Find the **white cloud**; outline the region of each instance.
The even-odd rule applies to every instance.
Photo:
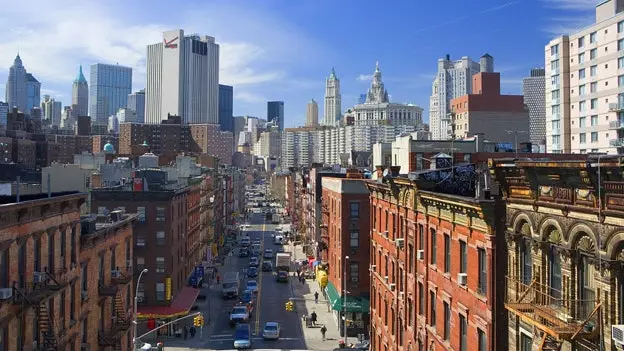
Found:
[[[560,17],[549,18],[549,24],[542,30],[554,36],[565,35],[576,32],[594,22],[595,20],[594,15],[588,14],[583,15],[575,15]]]
[[[106,2],[58,0],[53,7],[43,0],[35,0],[26,2],[14,2],[4,8],[0,18],[0,97],[10,68],[18,49],[27,70],[34,74],[51,95],[68,96],[79,65],[83,64],[87,78],[89,65],[96,62],[115,63],[132,67],[134,88],[143,88],[145,81],[145,63],[146,45],[161,41],[163,31],[182,27],[186,33],[203,33],[213,36],[221,46],[220,65],[220,82],[238,87],[260,85],[284,80],[293,74],[290,70],[293,63],[306,59],[314,61],[323,56],[323,49],[311,40],[300,30],[255,8],[249,9],[227,3],[194,4],[189,11],[179,8],[173,13],[162,8],[163,15],[144,13],[146,6],[129,5],[124,13],[117,11],[122,4],[117,0],[111,0]],[[236,95],[248,101],[253,92],[241,93]],[[149,22],[141,23],[141,18],[149,18]],[[33,11],[34,8],[45,8],[45,11]]]
[[[244,102],[249,103],[257,103],[266,102],[267,100],[264,96],[247,91],[235,91],[234,95],[234,99]]]
[[[360,74],[356,79],[359,81],[371,81],[373,77],[373,75],[371,74]]]
[[[549,8],[565,10],[575,10],[580,11],[593,10],[598,2],[599,1],[593,0],[542,0],[545,7]]]

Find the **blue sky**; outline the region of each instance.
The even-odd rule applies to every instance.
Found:
[[[466,55],[476,59],[486,52],[495,57],[495,71],[501,71],[503,93],[518,94],[521,90],[521,81],[531,68],[544,65],[544,45],[554,36],[581,28],[593,21],[595,0],[521,0],[439,1],[297,0],[145,1],[91,1],[59,0],[51,7],[49,1],[31,0],[6,4],[0,14],[0,72],[0,96],[4,96],[6,78],[18,47],[26,69],[42,81],[42,91],[68,105],[71,99],[71,84],[81,63],[88,78],[88,65],[98,62],[125,64],[134,68],[134,89],[141,89],[145,83],[145,45],[161,41],[163,30],[182,28],[187,32],[213,35],[221,46],[221,82],[235,86],[234,114],[266,117],[266,100],[285,100],[286,127],[304,124],[306,103],[314,97],[322,111],[325,78],[334,66],[341,81],[343,110],[354,104],[359,94],[366,92],[377,60],[380,64],[383,79],[393,101],[414,103],[423,107],[427,120],[432,79],[435,74],[437,59],[449,53],[453,60]]]

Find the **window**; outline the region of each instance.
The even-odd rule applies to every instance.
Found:
[[[412,244],[408,244],[408,273],[413,273],[414,269],[414,248]]]
[[[359,232],[357,231],[354,231],[350,232],[350,247],[353,248],[358,248],[359,246]]]
[[[138,221],[141,222],[145,222],[146,214],[146,207],[137,207]]]
[[[554,100],[559,99],[560,97],[560,90],[556,89],[558,90],[552,90],[551,93],[551,99]]]
[[[463,314],[459,314],[460,326],[459,324],[460,341],[459,339],[460,343],[459,351],[466,351],[467,349],[467,331],[468,327],[466,318]]]
[[[360,215],[359,206],[360,204],[357,202],[351,202],[350,205],[350,217],[353,219],[358,219]]]
[[[551,128],[554,134],[558,134],[559,133],[560,125],[560,120],[551,120]]]
[[[598,104],[598,99],[595,98],[590,100],[590,109],[592,109],[592,110],[597,108]]]
[[[144,257],[137,257],[136,260],[137,269],[141,271],[143,270],[145,264],[145,260]]]
[[[624,49],[624,39],[619,39],[617,42],[617,50],[619,51]]]
[[[426,250],[425,246],[424,229],[424,225],[420,224],[418,225],[419,229],[419,239],[418,248],[421,250]]]
[[[480,329],[477,329],[478,337],[478,351],[486,351],[487,349],[487,343],[486,336],[484,331]]]
[[[156,273],[164,273],[165,271],[165,258],[163,257],[157,257],[156,260]]]
[[[582,128],[586,127],[586,116],[585,118],[584,116],[579,118],[579,127]]]
[[[436,242],[436,230],[434,229],[430,229],[431,243],[430,262],[432,265],[436,265],[436,253],[437,249]]]
[[[459,273],[466,273],[467,265],[467,246],[465,241],[461,240],[459,241],[460,247],[460,258]]]
[[[532,278],[532,259],[531,246],[527,239],[520,241],[518,246],[520,261],[520,267],[519,265],[520,273],[520,278],[521,282],[527,285],[531,284]]]
[[[9,274],[8,253],[8,249],[6,250],[0,251],[0,287],[6,288],[10,288],[9,281]]]
[[[88,265],[87,263],[83,263],[81,269],[81,290],[84,292],[88,291],[88,281],[89,279],[87,271],[88,267]]]
[[[445,234],[444,237],[444,259],[445,261],[444,266],[444,270],[445,274],[450,272],[451,260],[451,254],[450,250],[451,242],[449,234]]]
[[[157,207],[156,210],[156,221],[159,222],[164,222],[165,220],[165,208],[163,207]]]
[[[418,285],[418,294],[419,300],[418,311],[419,315],[424,316],[425,303],[424,288],[423,283],[419,282]]]
[[[590,39],[590,43],[595,43],[596,41],[596,32],[592,32],[589,37]]]
[[[585,77],[585,69],[583,68],[584,69],[580,69],[578,73],[579,77],[579,79],[584,79]]]
[[[598,117],[597,115],[593,115],[592,117],[591,115],[591,126],[597,126],[598,124]]]
[[[590,83],[590,93],[593,93],[597,91],[597,82],[594,82]]]
[[[559,69],[559,60],[552,60],[551,63],[551,70],[555,70]]]
[[[430,325],[435,328],[436,324],[436,297],[434,292],[430,290],[429,295],[430,293]]]
[[[408,298],[407,301],[407,312],[408,324],[409,326],[413,326],[413,302],[411,298]]]
[[[620,33],[624,32],[624,21],[619,21],[617,25],[617,29],[618,33]]]
[[[158,246],[164,246],[165,244],[165,232],[163,231],[160,231],[156,232],[156,242]]]
[[[559,45],[557,44],[552,46],[551,47],[551,56],[558,55],[558,51]]]
[[[444,329],[443,334],[444,340],[450,340],[451,317],[451,312],[449,304],[445,301],[443,302],[444,310]]]
[[[580,112],[584,112],[586,109],[586,101],[580,101],[579,104],[579,110]]]
[[[478,280],[478,292],[485,295],[487,287],[487,269],[486,252],[484,248],[478,248],[478,273],[479,271]]]
[[[533,347],[533,342],[532,338],[523,333],[520,333],[520,351],[532,351]]]
[[[578,37],[578,47],[581,48],[584,46],[584,39],[585,39],[584,37],[580,37],[579,39]]]
[[[597,143],[598,141],[598,132],[591,132],[590,136],[591,138],[591,142],[593,143]]]
[[[578,56],[578,60],[579,62],[577,63],[581,64],[584,63],[585,53],[580,53]]]
[[[580,133],[579,136],[579,142],[582,144],[586,143],[586,134],[584,133]]]
[[[597,73],[597,65],[594,65],[590,67],[590,76],[594,77]],[[583,77],[584,79],[584,76]]]
[[[349,271],[350,273],[350,279],[352,283],[356,283],[359,282],[359,264],[356,262],[351,262]]]
[[[163,283],[156,283],[156,300],[159,301],[164,301],[165,299],[165,284]]]
[[[74,282],[70,287],[70,320],[74,321],[76,320],[75,315],[75,303],[74,303],[76,300],[76,285]]]
[[[584,84],[579,86],[579,96],[581,96],[585,95],[586,91],[586,85]],[[557,91],[558,93],[558,90]]]
[[[145,301],[145,287],[144,283],[139,283],[137,289],[137,302],[144,303]]]

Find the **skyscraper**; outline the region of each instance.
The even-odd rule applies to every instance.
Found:
[[[132,68],[118,65],[112,65],[99,63],[91,65],[90,70],[90,94],[89,101],[92,124],[108,126],[108,117],[115,114],[119,108],[126,107],[128,94],[130,94],[132,86]]]
[[[340,81],[336,76],[334,68],[332,68],[331,74],[326,80],[326,87],[324,103],[324,111],[323,124],[329,126],[333,126],[339,124],[341,117],[341,104]]]
[[[215,37],[194,35],[185,36],[182,29],[163,32],[163,42],[149,45],[147,49],[146,115],[145,120],[147,124],[160,124],[161,120],[166,119],[168,114],[181,116],[184,123],[194,124],[211,123],[218,124],[219,102],[219,46],[215,41]]]
[[[6,102],[9,106],[9,108],[17,107],[21,111],[25,113],[29,113],[30,109],[27,109],[27,88],[26,84],[27,80],[27,72],[18,53],[9,71],[9,76],[6,85]]]
[[[30,114],[33,108],[39,108],[41,100],[40,94],[41,84],[32,74],[26,72],[26,89],[27,93],[26,100],[26,111],[23,111],[27,114]]]
[[[142,90],[132,93],[128,95],[127,109],[133,112],[136,116],[136,123],[145,123],[145,91],[143,88]]]
[[[310,126],[309,127],[318,125],[318,106],[317,102],[313,99],[307,104],[306,122],[306,126]]]
[[[233,86],[223,85],[219,84],[219,124],[222,131],[227,131],[234,132],[233,109]]]
[[[82,65],[80,65],[78,74],[72,85],[72,108],[75,116],[88,116],[89,100],[89,90],[87,81],[83,73]]]
[[[278,125],[280,130],[284,129],[284,101],[268,101],[267,104],[267,122],[274,122],[274,124]]]
[[[485,68],[485,72],[493,72],[493,59],[490,55],[486,54],[482,56],[480,63],[475,62],[465,55],[460,60],[452,61],[449,55],[442,59],[438,59],[438,72],[432,84],[432,94],[430,98],[430,111],[429,115],[430,121],[430,129],[433,139],[442,140],[451,139],[451,134],[450,101],[455,98],[472,93],[472,76]],[[481,63],[485,66],[481,68]]]
[[[531,70],[530,77],[523,78],[523,89],[524,101],[529,109],[529,117],[530,121],[529,128],[529,133],[530,141],[535,145],[545,144],[546,132],[546,118],[545,95],[545,68],[536,68]]]
[[[43,118],[46,122],[46,124],[59,127],[61,123],[62,103],[60,101],[56,101],[48,95],[44,95],[44,99],[41,103],[41,107]]]

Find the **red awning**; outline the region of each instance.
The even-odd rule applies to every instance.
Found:
[[[146,306],[138,307],[137,312],[137,317],[143,319],[165,319],[179,317],[187,315],[197,298],[200,290],[190,287],[183,287],[181,290],[175,297],[169,306]]]

